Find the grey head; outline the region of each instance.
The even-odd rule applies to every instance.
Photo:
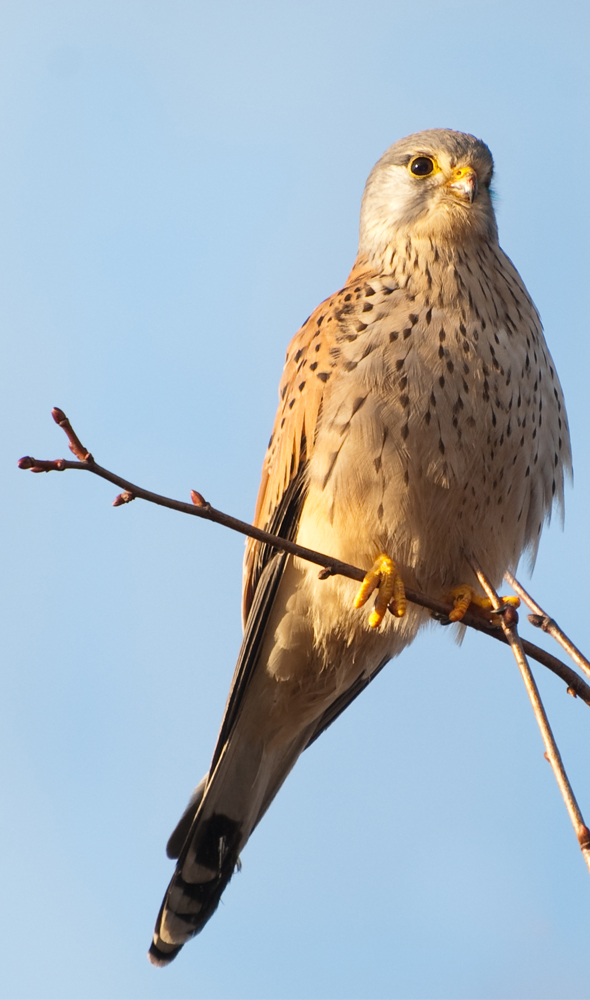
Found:
[[[437,242],[479,239],[497,242],[497,228],[489,190],[493,172],[493,158],[486,144],[472,135],[445,129],[433,129],[416,133],[398,141],[387,150],[369,174],[362,203],[359,252],[372,257],[404,238],[430,238]]]

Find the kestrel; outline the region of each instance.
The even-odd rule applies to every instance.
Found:
[[[370,172],[362,202],[358,256],[344,287],[315,310],[290,343],[281,384],[279,408],[264,465],[254,524],[370,571],[355,602],[355,584],[339,576],[320,581],[317,567],[250,540],[247,546],[244,579],[244,638],[212,762],[167,845],[168,856],[179,859],[159,915],[149,955],[154,965],[166,965],[209,920],[237,865],[239,854],[301,753],[339,715],[390,659],[410,643],[427,617],[426,611],[405,602],[404,584],[435,597],[454,594],[457,620],[479,592],[470,559],[475,558],[496,587],[526,549],[534,556],[542,529],[554,502],[562,503],[564,472],[571,467],[569,436],[561,389],[536,310],[514,266],[499,247],[490,189],[494,162],[487,146],[472,135],[439,129],[416,133],[392,145]],[[373,588],[378,592],[371,616],[361,606]]]

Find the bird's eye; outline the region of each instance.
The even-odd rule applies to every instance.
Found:
[[[416,176],[427,176],[433,173],[435,169],[435,163],[430,157],[424,156],[418,156],[411,161],[410,168],[411,172]]]

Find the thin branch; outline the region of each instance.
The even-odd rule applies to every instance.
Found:
[[[52,416],[54,420],[65,432],[69,442],[69,447],[72,452],[80,461],[93,462],[93,457],[81,443],[64,412],[57,407],[52,409]]]
[[[585,861],[590,872],[590,831],[584,821],[566,772],[549,723],[537,686],[529,666],[517,628],[513,609],[509,607],[502,609],[501,601],[477,562],[472,560],[473,567],[483,588],[492,602],[493,607],[499,612],[503,631],[510,645],[524,681],[546,749],[545,755],[551,766],[571,820]]]
[[[564,648],[578,666],[590,677],[590,663],[562,630],[555,620],[548,616],[512,574],[507,572],[504,577],[509,584],[534,613],[527,616],[531,624],[549,634]]]
[[[165,497],[142,488],[98,465],[88,451],[83,447],[62,410],[55,408],[52,412],[53,419],[67,433],[70,448],[81,460],[38,460],[26,455],[17,463],[21,469],[37,473],[55,471],[75,470],[90,472],[120,487],[124,491],[115,498],[114,507],[126,504],[137,498],[165,507],[214,522],[322,567],[320,578],[326,578],[331,575],[341,575],[359,582],[363,581],[365,574],[364,570],[274,535],[213,508],[197,491],[191,491],[192,504]],[[523,639],[523,645],[529,656],[550,670],[567,684],[569,692],[590,706],[590,686],[570,667],[543,649]],[[446,603],[407,588],[406,595],[408,600],[434,613],[437,618],[447,625],[451,607]],[[504,643],[510,642],[499,628],[473,612],[467,612],[461,623]]]

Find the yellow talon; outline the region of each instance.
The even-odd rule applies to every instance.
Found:
[[[461,621],[470,606],[474,606],[473,610],[480,609],[485,613],[481,616],[495,623],[496,617],[490,599],[477,593],[472,586],[464,584],[453,588],[443,599],[453,603],[454,608],[449,615],[449,621],[454,622]],[[520,606],[520,599],[514,596],[500,597],[501,602],[512,606],[516,608]]]
[[[369,625],[373,628],[379,627],[389,608],[396,617],[401,617],[405,614],[407,604],[403,582],[392,559],[386,555],[380,554],[369,571],[365,576],[354,602],[354,607],[359,608],[363,606],[373,591],[378,590],[374,608],[369,618]]]

